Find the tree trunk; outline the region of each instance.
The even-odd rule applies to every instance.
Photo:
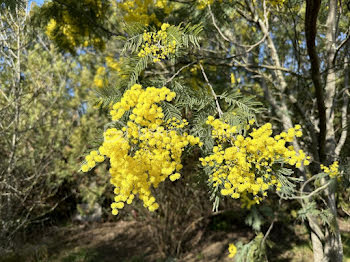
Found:
[[[315,262],[321,261],[319,262],[325,261],[325,259],[323,247],[322,243],[318,237],[314,232],[311,232],[311,237],[313,253],[313,257]]]
[[[334,117],[334,99],[336,88],[336,76],[334,67],[336,46],[336,36],[337,0],[329,0],[329,11],[326,24],[327,28],[326,36],[327,64],[327,71],[325,88],[325,92],[321,83],[320,65],[316,47],[317,19],[321,3],[321,0],[307,0],[305,20],[305,29],[308,53],[310,58],[311,68],[311,74],[315,89],[318,106],[319,122],[320,135],[319,136],[319,158],[321,163],[325,164],[329,164],[334,160],[335,152],[335,135],[333,123]],[[318,237],[311,233],[315,262],[322,261],[327,261],[342,262],[343,251],[340,233],[336,218],[337,216],[335,192],[333,188],[329,187],[324,191],[327,198],[327,206],[333,215],[331,223],[334,226],[332,231],[326,224],[325,229],[325,237],[323,245]],[[324,184],[327,182],[324,178],[321,182]],[[310,226],[313,221],[309,221]]]

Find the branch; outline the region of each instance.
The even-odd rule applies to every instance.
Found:
[[[320,227],[316,221],[316,220],[313,216],[309,215],[306,215],[308,219],[309,224],[311,229],[322,243],[323,240],[324,242],[325,236],[322,231]]]
[[[210,4],[209,3],[208,8],[209,12],[211,16],[212,20],[214,26],[222,37],[223,39],[229,42],[231,42],[222,32],[218,26],[217,26],[213,12],[212,12]]]
[[[274,218],[268,229],[263,238],[261,242],[260,247],[264,247],[263,246],[265,242],[273,227],[276,220],[276,218]]]
[[[181,71],[190,66],[196,63],[197,62],[192,62],[182,67],[172,76],[167,80],[165,81],[163,85],[165,85],[170,82],[177,76],[179,75]]]
[[[323,190],[327,189],[327,188],[332,182],[331,180],[327,182],[327,183],[313,191],[309,194],[308,195],[296,196],[287,197],[283,196],[280,195],[281,198],[286,200],[299,199],[304,200],[302,199],[307,199],[313,196]],[[302,191],[301,192],[302,194]]]
[[[256,23],[256,20],[255,20],[250,16],[242,10],[238,8],[236,8],[236,11],[244,18],[248,21],[251,22]]]
[[[217,96],[213,88],[208,79],[203,67],[201,63],[199,63],[199,65],[200,67],[205,80],[210,88],[213,96],[215,100],[216,105],[218,113],[219,113],[219,117],[222,117],[223,113],[221,109],[220,105],[218,101]]]
[[[336,47],[336,50],[334,55],[333,62],[334,63],[338,53],[343,46],[347,44],[350,38],[350,28],[346,31],[345,35],[346,33],[346,36],[344,40],[339,44],[340,45]]]

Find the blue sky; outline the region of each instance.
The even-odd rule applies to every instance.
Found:
[[[34,0],[32,1],[28,1],[31,2],[35,2],[40,5],[43,4],[44,0]]]

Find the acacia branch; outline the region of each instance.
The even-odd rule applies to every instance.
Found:
[[[218,100],[217,96],[213,88],[208,79],[203,67],[201,63],[199,63],[199,65],[200,67],[204,78],[210,88],[216,104],[217,110],[220,118],[221,116],[222,118],[223,112],[224,111],[222,111],[219,103]]]
[[[181,71],[190,66],[194,64],[195,63],[197,62],[192,62],[188,64],[183,66],[184,67],[182,67],[173,75],[167,80],[165,81],[163,85],[165,85],[170,82],[177,76],[179,75]]]
[[[231,42],[222,32],[218,26],[217,26],[213,12],[212,12],[210,4],[209,3],[208,8],[209,12],[211,16],[213,24],[216,29],[219,33],[223,39],[229,42]]]
[[[322,191],[327,189],[328,187],[332,182],[331,180],[329,181],[320,187],[310,193],[306,195],[297,196],[293,196],[287,197],[280,195],[281,198],[287,200],[298,199],[302,200],[304,199],[308,199],[313,196]],[[302,194],[303,192],[301,191],[300,193]]]

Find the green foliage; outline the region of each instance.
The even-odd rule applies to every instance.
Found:
[[[25,6],[25,0],[0,0],[0,6],[4,6],[10,9],[11,12],[14,12],[16,8],[17,7],[21,7]]]
[[[135,53],[139,49],[142,44],[143,40],[143,34],[146,29],[146,28],[143,24],[139,23],[126,23],[123,28],[124,32],[125,30],[126,36],[124,37],[125,36],[118,37],[118,41],[119,39],[124,42],[124,46],[121,54],[125,54],[131,52],[131,53]]]
[[[250,226],[256,231],[259,232],[261,231],[261,227],[269,220],[273,219],[274,215],[273,210],[268,206],[252,206],[252,207],[249,211],[245,219],[245,223]]]
[[[37,223],[44,223],[52,218],[63,216],[57,210],[69,216],[74,211],[76,202],[83,200],[92,202],[103,201],[102,192],[106,187],[106,177],[101,175],[99,180],[93,179],[99,197],[91,198],[91,186],[92,182],[90,177],[81,177],[79,173],[80,157],[86,152],[86,146],[95,135],[95,130],[104,125],[104,113],[89,109],[84,102],[91,96],[91,84],[93,75],[87,70],[89,55],[81,56],[76,60],[69,55],[60,54],[57,49],[47,39],[41,31],[32,33],[29,18],[22,7],[13,11],[12,21],[6,10],[2,10],[1,22],[5,26],[7,37],[0,43],[8,47],[2,50],[4,57],[0,62],[1,69],[0,76],[0,130],[2,138],[0,142],[1,151],[0,155],[5,161],[0,162],[0,188],[3,193],[0,197],[0,242],[5,243],[1,248],[6,248],[13,243],[12,240],[22,232]],[[22,49],[15,49],[19,45]],[[21,33],[17,35],[18,28]]]
[[[332,213],[329,209],[321,209],[323,210],[318,209],[315,200],[304,205],[303,206],[298,212],[298,214],[299,218],[303,220],[307,220],[309,216],[318,217],[323,225],[328,225],[334,232],[334,217]]]
[[[93,1],[85,1],[65,0],[63,1],[50,1],[46,2],[39,8],[35,10],[35,14],[33,17],[33,23],[39,26],[46,27],[46,33],[56,44],[61,50],[67,50],[73,54],[75,54],[77,48],[83,45],[88,46],[93,46],[97,49],[104,49],[105,44],[102,38],[105,37],[110,37],[112,34],[103,24],[107,18],[111,11],[110,6],[110,2],[107,0]]]
[[[198,36],[203,28],[199,25],[192,26],[188,25],[183,28],[179,25],[180,26],[170,26],[166,31],[169,41],[176,41],[176,55],[183,56],[190,46],[190,44],[198,48],[199,46],[198,40]],[[125,26],[126,33],[128,37],[125,41],[123,50],[122,55],[127,53],[134,54],[138,52],[143,42],[143,32],[146,31],[144,26],[143,26],[138,23],[132,23]],[[128,88],[129,87],[136,83],[141,73],[147,68],[148,64],[152,62],[152,57],[149,55],[144,57],[140,57],[136,55],[131,55],[128,59],[129,71],[125,71],[124,73],[129,76]],[[172,64],[176,63],[175,56],[170,56],[170,63]],[[156,30],[153,27],[151,30],[152,31]]]
[[[182,115],[181,112],[177,106],[170,103],[164,103],[164,101],[161,105],[161,107],[162,107],[165,119],[167,121],[173,118],[179,119],[180,120],[182,119]]]
[[[244,120],[253,118],[256,114],[260,113],[265,110],[260,106],[262,106],[260,102],[256,101],[256,98],[252,96],[244,96],[240,93],[234,92],[230,93],[226,91],[222,94],[217,96],[223,100],[227,103],[228,107],[226,111],[227,113],[231,112],[235,112],[236,114],[237,115],[244,119]]]
[[[267,261],[266,252],[266,244],[264,241],[264,236],[262,233],[258,233],[255,238],[248,243],[246,244],[241,243],[237,243],[237,249],[239,250],[235,258],[235,261],[240,262],[262,262]]]
[[[79,248],[81,249],[76,249],[72,252],[66,256],[61,259],[60,261],[65,262],[92,262],[96,261],[98,253],[90,248]]]
[[[261,229],[261,227],[264,222],[264,217],[260,214],[255,206],[253,206],[251,210],[247,216],[246,215],[245,223],[252,227],[255,231],[260,231]]]
[[[293,177],[292,174],[293,174],[293,170],[285,168],[277,168],[276,170],[275,168],[276,175],[278,179],[282,186],[281,187],[281,191],[277,193],[282,197],[293,197],[297,194],[295,189],[297,185],[297,183],[302,181],[302,179]]]

